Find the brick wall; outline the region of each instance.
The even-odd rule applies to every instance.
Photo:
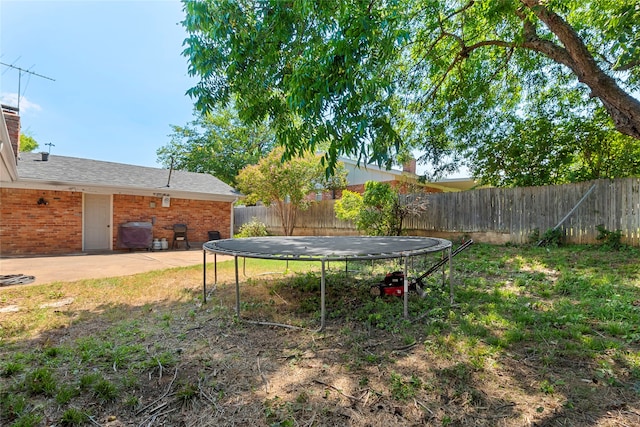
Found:
[[[50,255],[76,253],[82,252],[82,192],[73,192],[14,189],[0,188],[0,256],[19,255]],[[113,248],[117,249],[117,233],[119,224],[132,221],[151,221],[155,216],[154,238],[166,237],[170,244],[173,237],[172,225],[176,223],[187,223],[189,242],[196,244],[208,241],[208,231],[215,230],[220,232],[222,238],[230,238],[231,204],[226,202],[216,202],[171,198],[171,207],[163,209],[160,197],[113,195]],[[37,204],[40,197],[48,204]]]
[[[77,253],[82,250],[82,192],[69,192],[14,189],[1,188],[0,193],[0,255],[30,255]],[[47,204],[37,204],[41,197]]]
[[[208,231],[219,231],[222,238],[230,238],[231,214],[231,203],[171,198],[169,208],[163,207],[161,198],[156,197],[121,195],[114,195],[113,202],[114,207],[113,220],[114,228],[113,245],[116,249],[118,226],[123,223],[135,221],[151,222],[155,216],[155,223],[153,227],[153,238],[166,238],[171,246],[173,235],[173,225],[179,223],[187,224],[188,230],[188,238],[190,243],[202,243],[208,241]],[[155,203],[155,207],[150,206]]]

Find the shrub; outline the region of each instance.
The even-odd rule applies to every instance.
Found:
[[[564,234],[563,230],[560,228],[550,228],[544,233],[540,242],[541,245],[557,247],[561,246],[563,242]]]
[[[595,239],[603,241],[603,248],[607,249],[616,250],[620,250],[624,246],[621,240],[623,236],[622,231],[618,229],[619,230],[611,231],[606,229],[603,224],[595,226],[598,231],[598,235]]]
[[[251,218],[253,219],[249,222],[244,224],[240,227],[240,231],[234,236],[238,238],[249,237],[263,237],[268,235],[267,229],[266,225],[255,218]]]

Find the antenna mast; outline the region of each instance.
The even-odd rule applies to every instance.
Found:
[[[171,160],[171,164],[169,172],[168,180],[166,186],[166,187],[170,187],[170,183],[171,175],[173,170],[174,162],[174,158],[172,155]]]
[[[0,61],[0,65],[2,65],[18,70],[18,102],[17,107],[19,112],[20,108],[21,90],[21,78],[23,73],[31,74],[32,75],[50,80],[55,82],[55,79],[36,73],[19,67],[1,62]]]

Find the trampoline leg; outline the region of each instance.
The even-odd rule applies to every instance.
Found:
[[[407,277],[408,271],[407,267],[408,265],[408,257],[405,257],[404,260],[404,314],[404,318],[408,320],[408,275]]]
[[[207,298],[206,291],[207,268],[206,261],[206,250],[203,250],[203,303],[206,303],[206,296]]]
[[[325,326],[325,313],[326,315],[325,306],[325,295],[326,291],[325,272],[325,261],[323,260],[321,264],[321,323],[319,331],[323,330]]]
[[[217,285],[217,253],[214,253],[214,285]]]
[[[236,292],[236,313],[239,320],[240,317],[240,296],[239,285],[238,264],[238,257],[234,256],[235,266],[235,270]]]
[[[452,254],[451,245],[448,250],[449,275],[450,297],[450,304],[454,304],[454,285],[453,281],[452,264]]]
[[[443,263],[441,267],[442,277],[442,286],[444,287],[446,284],[446,263]],[[441,259],[441,261],[445,259],[445,253],[444,251],[440,253]]]

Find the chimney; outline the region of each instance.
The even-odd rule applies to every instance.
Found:
[[[19,111],[17,108],[3,105],[1,107],[5,120],[9,137],[13,151],[15,155],[16,161],[16,165],[19,152],[20,126],[20,120]]]
[[[416,173],[416,158],[412,158],[408,160],[403,164],[403,172],[415,175]]]

